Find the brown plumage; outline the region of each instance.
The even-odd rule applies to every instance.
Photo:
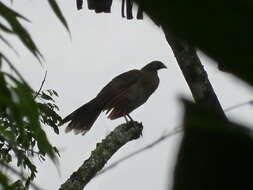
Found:
[[[70,122],[65,131],[68,132],[74,130],[75,134],[83,133],[83,135],[90,129],[101,112],[104,111],[109,114],[108,118],[113,120],[123,116],[131,117],[128,114],[141,105],[147,101],[150,96],[157,88],[159,84],[159,80],[157,72],[158,70],[166,67],[162,62],[158,61],[153,61],[145,66],[139,70],[131,70],[127,72],[121,74],[112,79],[99,93],[96,97],[73,112],[65,118],[63,119],[61,125],[69,121]]]

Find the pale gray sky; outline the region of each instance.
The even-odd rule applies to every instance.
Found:
[[[76,10],[75,2],[65,0],[59,1],[62,10],[68,22],[71,32],[72,40],[51,11],[46,1],[16,0],[13,4],[14,9],[31,19],[32,23],[24,23],[28,28],[43,54],[46,60],[43,67],[33,58],[15,38],[9,37],[20,54],[18,58],[8,49],[3,49],[16,63],[15,65],[34,89],[39,88],[46,69],[48,73],[44,89],[54,88],[60,96],[57,100],[60,110],[60,115],[65,116],[95,96],[103,86],[116,75],[134,68],[140,68],[152,60],[159,60],[165,63],[169,69],[160,71],[160,85],[158,89],[144,105],[131,114],[134,119],[143,122],[144,128],[143,137],[126,145],[115,154],[108,164],[154,141],[166,132],[180,125],[183,111],[182,106],[177,97],[182,94],[190,98],[190,92],[177,65],[173,55],[167,44],[162,31],[151,22],[146,16],[144,20],[135,20],[127,21],[120,16],[120,4],[115,0],[112,10],[112,14],[97,14],[84,8],[81,12]],[[114,169],[92,180],[87,186],[86,190],[103,190],[107,189],[114,190],[118,189],[125,190],[133,189],[158,190],[165,190],[172,177],[173,168],[180,135],[170,138],[159,145],[121,164]],[[60,162],[61,177],[53,165],[50,161],[40,163],[36,160],[39,172],[35,182],[46,190],[53,190],[58,188],[81,164],[95,147],[96,143],[102,140],[112,129],[125,120],[121,119],[113,121],[108,120],[102,113],[90,132],[83,136],[77,136],[72,133],[65,134],[64,129],[60,129],[60,135],[54,134],[50,129],[46,129],[51,142],[59,148],[61,153]],[[224,108],[252,99],[252,92],[246,85],[242,86],[240,82],[230,75],[219,71],[210,59],[201,54],[201,58],[216,92]],[[248,123],[252,123],[251,115],[252,109],[249,105],[227,114],[230,117]]]

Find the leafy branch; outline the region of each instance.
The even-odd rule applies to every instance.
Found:
[[[58,155],[58,151],[54,146],[50,144],[42,127],[45,126],[51,126],[57,134],[59,133],[57,125],[62,118],[55,112],[59,109],[55,103],[54,98],[59,95],[53,90],[41,91],[46,78],[46,74],[39,89],[36,93],[28,84],[21,75],[7,56],[0,52],[0,161],[7,169],[15,173],[10,164],[16,161],[18,168],[28,169],[29,173],[29,177],[20,176],[22,181],[26,181],[26,189],[37,174],[37,170],[31,159],[32,157],[37,156],[44,161],[47,154],[55,163],[57,161],[56,152]],[[32,37],[28,30],[21,24],[21,21],[30,22],[28,18],[20,14],[2,2],[0,2],[0,39],[5,45],[13,50],[17,55],[18,53],[12,45],[6,38],[6,34],[13,35],[17,37],[23,44],[26,49],[31,52],[34,57],[41,63],[43,57]],[[54,0],[48,0],[48,3],[59,20],[69,32],[69,29],[66,21],[56,1]],[[0,184],[6,189],[13,189],[11,181],[4,173],[0,173]],[[2,64],[7,64],[14,73],[14,76],[2,71]]]

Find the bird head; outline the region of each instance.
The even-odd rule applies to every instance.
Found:
[[[151,62],[142,68],[141,70],[146,71],[157,71],[164,68],[167,68],[162,62],[158,61],[153,61]]]

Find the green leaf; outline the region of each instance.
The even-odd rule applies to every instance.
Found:
[[[25,81],[21,74],[20,74],[12,64],[10,60],[4,55],[0,52],[0,56],[1,64],[3,59],[10,67],[12,71],[13,70],[18,77],[25,83]],[[3,73],[6,75],[10,75],[8,73],[2,72]]]
[[[1,10],[2,9],[4,9],[9,12],[16,17],[20,18],[28,22],[30,22],[30,20],[17,12],[12,9],[9,8],[2,3],[0,3]]]
[[[40,114],[42,118],[41,120],[44,124],[49,126],[53,128],[55,133],[58,134],[59,134],[58,124],[59,124],[62,119],[54,110],[54,109],[58,109],[53,106],[52,108],[52,104],[48,103],[37,103],[40,111]]]
[[[18,53],[12,45],[0,34],[0,40],[1,40],[11,49],[18,55]]]
[[[49,3],[52,9],[58,18],[62,23],[68,31],[68,33],[69,31],[70,33],[69,28],[64,16],[63,15],[56,1],[54,0],[48,0]]]
[[[5,176],[7,175],[4,175],[1,171],[0,173],[0,183],[2,187],[2,189],[15,190],[14,188],[9,185],[9,179]]]
[[[56,148],[58,147],[53,147],[54,151],[56,152],[59,157],[60,157],[60,154],[58,149]]]
[[[45,100],[49,100],[54,102],[53,98],[52,97],[48,95],[43,92],[42,93],[40,97]]]
[[[57,92],[54,90],[52,90],[53,94],[58,97],[59,96]]]
[[[18,20],[18,18],[24,19],[27,21],[28,21],[26,18],[20,15],[0,2],[0,16],[1,16],[8,22],[11,27],[14,34],[18,36],[21,41],[30,52],[31,52],[40,62],[43,57],[38,49],[36,45],[32,39],[29,33],[21,24]]]
[[[16,190],[28,190],[28,188],[24,187],[24,186],[21,180],[18,180],[12,184],[12,188],[14,188]]]
[[[6,26],[1,23],[0,24],[0,29],[5,32],[8,33],[13,34],[13,31]]]

